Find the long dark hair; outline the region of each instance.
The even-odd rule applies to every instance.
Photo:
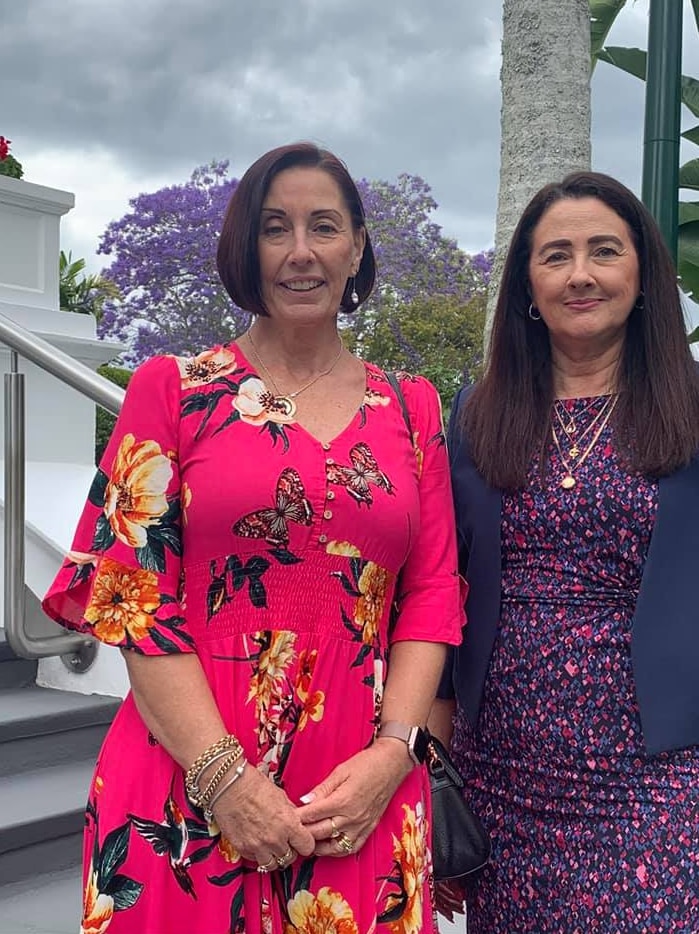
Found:
[[[642,294],[628,317],[617,387],[620,396],[612,419],[621,452],[629,468],[650,476],[663,476],[687,464],[699,448],[699,374],[688,345],[674,264],[652,215],[628,188],[609,176],[592,172],[573,172],[560,182],[544,186],[527,205],[512,237],[503,272],[493,323],[488,367],[482,381],[472,390],[460,418],[475,464],[491,486],[511,491],[523,486],[534,456],[542,456],[549,437],[553,382],[549,336],[543,321],[533,322],[527,314],[530,301],[528,270],[534,229],[549,206],[562,199],[598,198],[627,223],[637,252]]]
[[[300,142],[275,148],[260,157],[245,171],[228,204],[217,249],[217,266],[220,278],[229,295],[238,306],[255,314],[268,316],[263,302],[260,275],[258,238],[263,204],[273,180],[283,170],[300,167],[317,168],[329,174],[338,185],[351,218],[354,232],[364,227],[366,236],[364,248],[358,271],[353,281],[348,280],[343,293],[340,310],[346,313],[352,312],[372,291],[376,273],[374,253],[366,226],[364,208],[357,187],[343,162],[332,153],[309,142]],[[356,303],[350,299],[354,289],[360,300]]]

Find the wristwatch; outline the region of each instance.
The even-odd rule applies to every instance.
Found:
[[[406,743],[411,760],[417,765],[424,763],[427,755],[428,743],[428,733],[419,726],[410,726],[397,721],[388,721],[381,724],[378,734],[378,739],[387,737],[399,739]]]

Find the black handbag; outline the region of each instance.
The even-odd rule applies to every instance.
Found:
[[[430,778],[432,810],[432,858],[434,879],[438,881],[461,877],[476,872],[484,867],[490,858],[491,844],[488,832],[463,797],[464,782],[444,746],[436,737],[429,735],[426,762]],[[393,389],[401,407],[403,417],[411,439],[413,434],[409,414],[403,393],[395,373],[386,372],[387,380]]]
[[[463,797],[464,782],[442,743],[435,737],[430,735],[426,762],[430,778],[432,809],[432,855],[434,879],[438,881],[460,877],[475,873],[484,867],[490,858],[491,842],[488,832]]]

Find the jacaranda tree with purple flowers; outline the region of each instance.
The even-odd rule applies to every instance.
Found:
[[[127,361],[134,364],[157,353],[191,353],[233,338],[248,326],[250,316],[233,305],[221,285],[215,267],[216,244],[227,202],[238,182],[228,177],[228,163],[220,162],[197,168],[188,182],[138,196],[130,201],[130,210],[122,219],[110,223],[100,242],[99,251],[113,259],[103,274],[117,285],[123,298],[106,306],[100,326],[102,336],[123,340],[129,345]],[[377,258],[378,278],[374,296],[344,322],[360,352],[370,347],[375,330],[392,335],[399,358],[420,363],[425,355],[403,330],[403,312],[414,303],[438,296],[449,298],[452,306],[466,306],[473,297],[485,293],[490,265],[487,256],[471,257],[458,248],[456,242],[445,237],[431,216],[437,205],[425,180],[404,173],[394,182],[360,180],[358,184],[366,208],[368,225]]]

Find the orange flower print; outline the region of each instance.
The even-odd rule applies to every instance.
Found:
[[[192,501],[192,490],[186,482],[183,482],[181,488],[181,501],[182,521],[182,525],[186,527],[188,523],[188,515],[187,511]]]
[[[146,637],[154,622],[153,615],[159,607],[161,601],[156,573],[150,571],[130,568],[104,556],[95,577],[92,594],[84,615],[85,619],[94,625],[95,636],[106,643],[116,645],[123,641],[127,633],[136,642]]]
[[[159,518],[167,512],[168,504],[165,494],[172,476],[172,463],[162,452],[159,444],[153,440],[136,442],[133,434],[128,433],[123,436],[112,466],[111,476],[105,490],[104,512],[116,537],[121,541],[134,548],[141,548],[147,545],[146,527],[157,523]]]
[[[361,593],[355,606],[354,620],[362,629],[362,640],[364,644],[369,645],[373,644],[377,636],[379,624],[383,616],[389,577],[389,571],[369,560],[363,569],[358,582],[358,588]]]
[[[240,854],[230,841],[221,834],[217,846],[218,852],[225,861],[231,863],[239,862],[241,858]]]
[[[417,466],[418,479],[420,479],[422,475],[424,458],[424,451],[419,445],[419,432],[413,432],[412,439],[414,450]]]
[[[302,731],[308,724],[309,719],[317,723],[322,719],[324,712],[325,693],[319,690],[313,692],[305,697],[299,695],[302,702],[302,707],[298,722],[298,730]]]
[[[326,553],[336,555],[348,557],[361,557],[361,553],[357,547],[346,541],[333,541],[328,542],[326,546]]]
[[[285,923],[285,934],[360,934],[351,908],[339,892],[334,891],[328,886],[324,886],[318,892],[317,897],[307,890],[301,890],[287,904],[290,923]]]
[[[215,379],[227,375],[236,369],[236,359],[234,353],[226,347],[220,345],[189,358],[175,357],[180,374],[182,390],[207,385]]]
[[[373,389],[367,387],[362,405],[373,407],[382,406],[387,406],[391,401],[390,397],[385,396]]]
[[[393,835],[393,856],[401,874],[404,908],[400,916],[389,924],[392,934],[419,934],[423,926],[423,896],[427,873],[426,845],[425,840],[425,822],[422,816],[422,808],[419,803],[415,811],[408,804],[403,804],[404,816],[400,840]]]
[[[104,934],[109,926],[114,912],[114,901],[112,897],[98,891],[97,882],[97,873],[90,867],[87,883],[84,894],[83,916],[81,921],[80,934]]]
[[[99,559],[99,555],[75,551],[67,551],[66,560],[72,564],[82,567],[89,565],[95,565]]]
[[[238,394],[232,402],[233,407],[237,410],[242,421],[254,425],[263,425],[267,422],[272,422],[278,424],[289,424],[294,422],[293,409],[283,398],[274,396],[267,388],[264,382],[255,376],[241,382]]]
[[[308,651],[304,649],[299,655],[298,668],[296,686],[297,693],[300,698],[305,699],[308,694],[316,663],[318,654],[317,650]]]
[[[256,699],[258,704],[265,708],[269,707],[272,702],[279,694],[284,677],[295,656],[294,646],[296,639],[296,633],[283,631],[258,632],[254,638],[262,646],[254,673],[251,679],[248,697],[248,701]]]

